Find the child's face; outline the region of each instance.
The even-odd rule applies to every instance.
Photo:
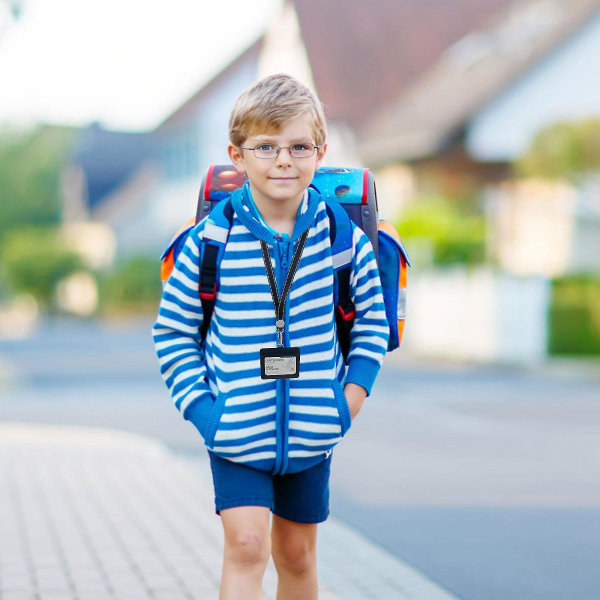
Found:
[[[285,123],[277,133],[255,132],[246,139],[242,145],[245,148],[253,148],[265,144],[279,146],[281,149],[277,157],[271,159],[257,158],[252,150],[243,149],[230,145],[228,149],[231,160],[239,172],[246,172],[249,180],[253,198],[259,209],[285,205],[298,206],[306,189],[311,182],[324,157],[326,146],[317,149],[310,158],[292,158],[288,148],[296,144],[315,144],[314,136],[309,115],[301,115]]]

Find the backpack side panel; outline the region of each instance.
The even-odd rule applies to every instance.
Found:
[[[379,247],[378,224],[378,209],[374,175],[367,169],[365,169],[365,180],[364,184],[365,188],[364,194],[367,201],[362,206],[362,225],[361,227],[370,239],[379,265]]]
[[[174,267],[177,257],[184,245],[189,233],[195,224],[195,219],[190,219],[178,230],[163,252],[160,258],[161,262],[160,274],[163,284],[168,280]]]
[[[386,315],[390,329],[390,336],[388,346],[388,352],[398,348],[402,340],[406,315],[406,296],[407,272],[410,262],[400,238],[394,227],[386,221],[380,221],[378,234],[380,255],[380,276],[382,285]]]

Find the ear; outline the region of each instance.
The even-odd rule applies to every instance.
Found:
[[[322,147],[317,150],[317,157],[316,162],[315,171],[320,167],[324,159],[327,149],[327,145],[325,142]]]
[[[245,173],[245,165],[243,155],[241,149],[233,144],[228,144],[228,154],[231,161],[234,166],[239,173]]]

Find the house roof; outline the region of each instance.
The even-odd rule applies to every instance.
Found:
[[[377,109],[395,99],[423,72],[432,66],[443,51],[470,31],[482,26],[501,10],[510,5],[513,0],[376,0],[285,0],[294,6],[317,90],[321,99],[327,108],[328,116],[346,122],[355,128],[361,125]],[[163,121],[159,130],[185,120],[201,100],[212,92],[243,61],[254,57],[257,62],[265,39],[261,37]]]
[[[500,11],[511,4],[511,0],[342,0],[293,0],[319,96],[328,109],[329,117],[343,120],[357,128],[373,111],[401,95],[412,82],[433,65],[441,53],[469,32],[481,27]]]
[[[447,48],[427,70],[363,125],[358,134],[361,144],[361,157],[372,165],[401,160],[413,160],[431,155],[442,150],[460,135],[469,118],[511,83],[555,49],[600,10],[600,0],[531,0],[515,3],[494,21],[483,27],[473,29],[457,43]]]
[[[142,164],[151,157],[152,149],[148,142],[151,134],[110,131],[96,123],[80,131],[79,139],[75,143],[70,161],[80,166],[85,173],[87,185],[87,202],[88,208],[92,209],[130,177]]]

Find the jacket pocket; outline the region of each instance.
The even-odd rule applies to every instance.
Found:
[[[344,436],[351,426],[351,417],[349,407],[342,387],[338,380],[334,378],[332,388],[333,386],[334,397],[340,420],[341,430],[341,435]]]
[[[210,413],[206,430],[205,440],[205,444],[208,448],[212,448],[214,445],[214,440],[224,411],[226,400],[226,396],[223,392],[219,392],[214,402]]]

